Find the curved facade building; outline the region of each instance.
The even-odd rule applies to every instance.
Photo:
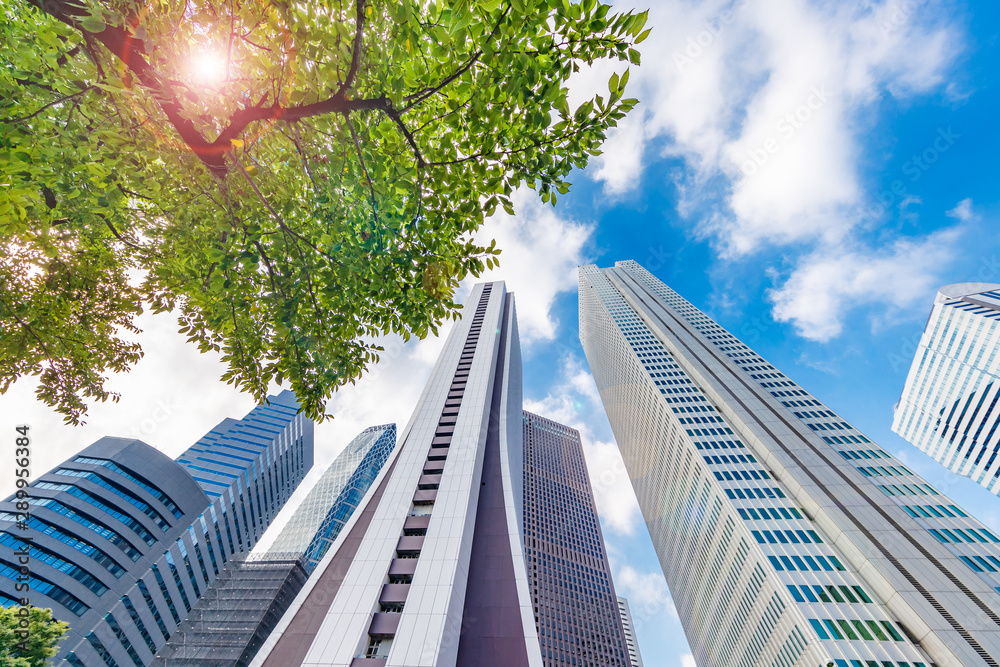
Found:
[[[38,607],[52,607],[54,617],[70,624],[55,663],[77,667],[146,667],[232,557],[248,553],[312,465],[312,423],[297,413],[297,404],[291,392],[283,392],[238,421],[227,419],[174,461],[139,440],[105,437],[36,480],[29,488],[28,511],[18,510],[14,496],[0,503],[0,604],[15,605],[25,594],[17,590],[18,551],[30,545],[30,603]]]
[[[105,616],[164,555],[165,546],[181,537],[209,505],[209,499],[185,468],[139,440],[105,437],[44,475],[31,485],[28,516],[17,511],[12,497],[0,503],[0,565],[6,570],[15,567],[13,553],[30,538],[31,591],[28,597],[34,606],[51,607],[56,618],[71,625],[62,647],[96,639],[98,644],[119,644],[112,628],[105,621]],[[15,578],[8,570],[0,581],[0,591],[6,605],[23,595],[15,590]],[[150,628],[157,624],[141,597],[131,602],[134,609],[144,608]],[[135,625],[126,609],[122,618],[114,615],[116,625]]]
[[[984,283],[960,283],[941,288],[923,332],[899,402],[895,407],[892,429],[915,446],[954,472],[969,477],[995,494],[1000,494],[1000,346],[1000,284]]]

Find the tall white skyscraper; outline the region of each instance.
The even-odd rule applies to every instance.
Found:
[[[893,430],[955,473],[969,477],[995,494],[1000,493],[1000,464],[997,454],[1000,449],[1000,354],[1000,284],[961,283],[943,287],[939,292],[921,338],[900,399],[894,410]]]
[[[580,332],[584,348],[696,662],[700,665],[789,667],[793,665],[849,667],[997,665],[1000,654],[1000,539],[638,264],[628,260],[605,270],[590,265],[580,268]]]
[[[631,667],[644,667],[638,645],[630,608],[626,598],[619,596],[617,598],[619,611],[622,623]]]
[[[522,411],[521,362],[514,298],[500,281],[475,286],[459,321],[454,325],[411,418],[378,476],[250,667],[628,667],[628,657],[578,432],[556,422]]]

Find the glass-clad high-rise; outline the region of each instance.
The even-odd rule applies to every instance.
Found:
[[[225,420],[174,461],[139,440],[105,437],[37,479],[29,488],[29,511],[18,511],[14,497],[0,502],[0,566],[16,569],[15,552],[27,541],[31,546],[31,605],[52,608],[55,617],[70,624],[55,661],[75,667],[112,667],[116,665],[147,666],[232,558],[247,555],[312,465],[313,444],[312,423],[299,413],[294,395],[286,391],[252,410],[243,420]],[[20,602],[9,570],[0,580],[0,599],[6,606]]]
[[[314,485],[268,550],[232,560],[156,657],[151,667],[246,667],[299,591],[358,506],[396,444],[396,424],[368,427],[347,445]]]
[[[271,559],[300,559],[307,574],[314,570],[360,502],[396,445],[396,424],[367,427],[347,445],[313,487],[268,550]]]
[[[997,665],[1000,656],[1000,538],[638,264],[629,260],[603,270],[593,265],[580,267],[580,327],[582,343],[690,645],[698,665],[884,667]]]
[[[960,283],[940,288],[922,335],[900,399],[894,410],[893,430],[930,456],[954,472],[969,477],[995,494],[1000,494],[1000,372],[1000,284],[976,283]]]

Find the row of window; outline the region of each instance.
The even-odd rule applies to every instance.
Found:
[[[955,505],[944,506],[940,505],[935,506],[929,505],[925,506],[917,505],[911,506],[901,505],[902,508],[915,518],[931,518],[935,517],[942,518],[946,516],[951,518],[958,517],[966,518],[969,516]]]
[[[33,560],[44,563],[59,571],[67,574],[82,584],[98,596],[103,595],[109,588],[84,569],[73,563],[64,560],[56,554],[40,546],[32,544],[30,548]],[[0,543],[16,551],[25,545],[20,539],[5,531],[0,533]]]
[[[169,530],[170,524],[150,505],[126,490],[105,480],[101,477],[91,472],[58,468],[53,472],[58,475],[74,477],[87,480],[107,490],[121,498],[141,511],[155,523],[165,532]]]
[[[893,476],[913,475],[913,473],[903,466],[899,464],[898,468],[895,466],[859,466],[856,468],[866,476],[872,477]]]
[[[65,532],[55,525],[33,516],[24,525],[41,533],[49,535],[81,552],[103,566],[117,578],[120,578],[125,571],[118,563],[102,550],[75,536]],[[115,533],[83,518],[73,512],[70,517],[78,520],[82,524],[118,546],[134,561],[138,560],[141,554]],[[6,513],[0,513],[0,520],[6,519]]]
[[[859,460],[864,459],[877,459],[881,458],[892,459],[889,455],[879,450],[870,450],[838,450],[838,452],[843,458]]]
[[[849,621],[841,619],[808,619],[811,625],[821,639],[881,641],[904,641],[903,637],[895,627],[888,621],[882,621],[878,622],[870,620],[863,621],[853,619]]]
[[[738,440],[734,441],[726,440],[699,441],[695,440],[693,442],[696,448],[700,450],[721,449],[741,449],[745,448],[744,444]]]
[[[887,495],[892,496],[917,495],[939,495],[937,491],[927,484],[914,484],[910,485],[905,484],[893,485],[878,485],[876,486]]]
[[[73,462],[102,466],[120,475],[136,484],[148,492],[166,506],[171,512],[175,518],[179,518],[183,515],[180,509],[166,494],[156,487],[126,471],[113,462],[108,460],[77,456]]]
[[[960,543],[964,542],[971,543],[979,542],[984,544],[988,541],[996,542],[1000,541],[991,533],[984,529],[977,530],[967,527],[963,530],[956,527],[949,529],[945,528],[931,529],[927,529],[940,541],[946,543],[950,542],[955,543]],[[968,537],[970,533],[975,539]],[[987,536],[980,535],[980,532]],[[957,537],[956,532],[961,538]]]
[[[820,411],[792,412],[794,415],[800,419],[811,418],[821,419],[822,418],[837,418],[838,416],[833,412],[826,410],[822,410]]]
[[[715,455],[703,457],[706,463],[711,464],[725,464],[748,463],[757,463],[756,459],[751,455],[741,455],[723,455],[719,456]]]
[[[116,519],[128,527],[142,539],[147,545],[152,546],[157,541],[153,534],[134,518],[115,509],[76,486],[46,482],[37,482],[33,485],[40,489],[63,492],[80,499]]]
[[[830,430],[850,430],[851,426],[845,422],[840,422],[826,423],[824,422],[810,423],[805,424],[813,431],[821,430],[825,431]]]
[[[70,593],[59,586],[31,572],[29,576],[31,589],[47,596],[77,616],[82,616],[90,607]],[[0,560],[0,575],[12,581],[17,581],[21,577],[20,568],[15,564]]]
[[[723,427],[721,428],[712,428],[690,429],[686,429],[687,434],[692,437],[697,436],[718,436],[733,435],[733,431],[727,427]]]
[[[746,488],[724,489],[727,496],[732,500],[739,499],[744,499],[785,498],[784,493],[778,488],[766,488]]]
[[[791,408],[794,407],[819,407],[822,405],[820,402],[813,399],[807,400],[797,400],[783,401],[781,402],[783,406]]]
[[[716,471],[714,474],[717,480],[722,481],[747,480],[747,481],[758,480],[764,480],[771,479],[765,470],[735,470],[733,471]]]
[[[822,439],[828,444],[871,444],[870,440],[863,436],[851,435],[845,435],[841,436],[822,436]]]
[[[799,510],[793,507],[789,508],[781,507],[761,507],[757,508],[751,507],[744,508],[736,508],[740,515],[745,520],[753,519],[758,520],[766,520],[773,519],[780,520],[785,519],[789,520],[794,519],[802,519],[803,517]]]
[[[910,663],[903,661],[898,661],[894,663],[890,661],[861,660],[853,659],[849,661],[842,659],[834,659],[836,667],[910,667]],[[919,662],[914,662],[912,667],[926,667],[925,663]]]
[[[722,418],[711,416],[707,417],[682,417],[678,419],[681,424],[701,424],[720,423],[724,423]]]
[[[833,602],[842,603],[846,602],[855,603],[872,603],[872,601],[860,586],[830,585],[822,586],[817,584],[809,585],[794,585],[788,584],[787,588],[794,599],[799,602],[808,602],[815,603],[820,602],[829,603]]]
[[[769,543],[773,544],[778,543],[786,544],[791,543],[797,544],[802,543],[806,544],[823,542],[815,532],[811,530],[807,531],[801,530],[777,530],[771,531],[765,530],[761,531],[755,530],[750,531],[759,544]]]
[[[799,555],[783,556],[767,556],[768,559],[776,571],[846,571],[846,569],[835,556],[797,556]]]
[[[1000,567],[1000,560],[992,556],[986,556],[995,565],[991,565],[987,560],[980,556],[975,556],[969,557],[960,555],[959,558],[968,566],[976,572],[983,572],[984,570],[990,572],[997,572]]]

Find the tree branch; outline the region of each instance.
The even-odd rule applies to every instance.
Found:
[[[423,167],[426,163],[418,147],[412,134],[403,122],[400,116],[400,112],[396,111],[390,107],[384,110],[387,116],[393,120],[402,132],[408,143],[414,151],[419,167]]]
[[[38,116],[44,111],[49,108],[75,98],[85,93],[93,88],[93,85],[89,85],[77,92],[60,98],[45,105],[30,115],[19,118],[13,119],[7,122],[14,124],[20,123],[31,119]]]
[[[356,0],[356,26],[352,49],[352,61],[347,75],[345,79],[340,85],[333,98],[342,98],[346,92],[353,84],[360,65],[364,25],[365,0]]]

